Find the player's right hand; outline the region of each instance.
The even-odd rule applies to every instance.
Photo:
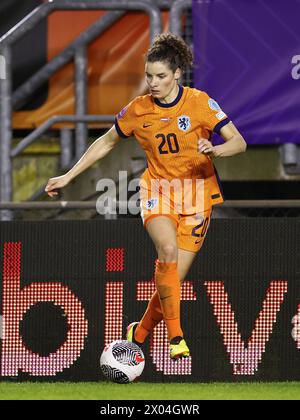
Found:
[[[58,195],[57,189],[63,188],[64,187],[69,183],[69,179],[66,174],[61,176],[49,179],[47,184],[45,188],[45,192],[51,197]]]

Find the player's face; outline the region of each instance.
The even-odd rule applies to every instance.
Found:
[[[145,67],[146,79],[148,86],[153,97],[158,99],[164,102],[172,102],[176,97],[178,93],[178,81],[181,74],[179,69],[176,70],[175,73],[171,70],[167,63],[157,61],[153,63],[147,62]]]

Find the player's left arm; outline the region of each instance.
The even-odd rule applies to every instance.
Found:
[[[220,131],[220,135],[226,142],[215,147],[214,155],[217,157],[223,157],[232,156],[246,151],[247,146],[246,142],[241,134],[232,122],[229,123],[222,127]]]
[[[201,138],[198,142],[198,149],[200,153],[203,153],[212,157],[227,157],[235,155],[246,151],[247,146],[246,142],[241,134],[231,121],[220,129],[220,135],[225,141],[222,145],[213,146],[209,140]]]

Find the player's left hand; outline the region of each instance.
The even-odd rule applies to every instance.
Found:
[[[203,138],[199,138],[201,139],[198,139],[198,152],[213,157],[215,149],[211,142],[208,140]]]

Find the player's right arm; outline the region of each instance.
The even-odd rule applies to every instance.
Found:
[[[65,187],[71,180],[91,166],[97,161],[107,155],[115,146],[121,138],[120,138],[114,125],[107,133],[95,140],[76,164],[65,174],[61,176],[49,179],[49,180],[46,186],[45,191],[51,198],[59,193],[55,190]]]

